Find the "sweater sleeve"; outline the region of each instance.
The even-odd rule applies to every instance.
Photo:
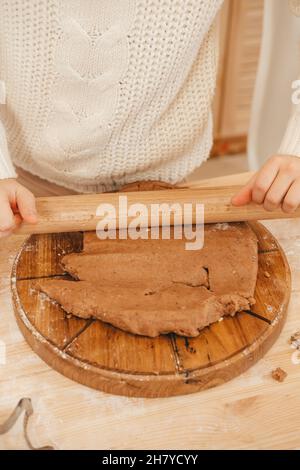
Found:
[[[0,179],[13,178],[17,176],[9,154],[5,130],[0,119]],[[5,85],[3,81],[0,81],[0,106],[5,104]]]
[[[299,103],[293,105],[293,109],[286,128],[285,133],[280,145],[278,152],[279,154],[292,155],[300,157],[300,80],[294,83],[298,83],[298,91],[297,96],[298,94],[297,100]]]
[[[293,107],[284,136],[281,142],[278,152],[280,154],[292,155],[300,157],[300,80],[298,80],[293,83],[292,88],[296,90],[293,94]],[[292,13],[297,16],[300,16],[300,0],[289,0],[289,6]]]

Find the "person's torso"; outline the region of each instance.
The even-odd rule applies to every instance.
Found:
[[[7,104],[1,111],[8,134],[10,147],[17,161],[34,161],[37,167],[64,173],[64,179],[78,178],[86,185],[92,177],[109,180],[159,167],[187,152],[206,126],[215,83],[216,61],[214,29],[212,25],[221,0],[48,0],[0,0],[0,79],[6,82]]]

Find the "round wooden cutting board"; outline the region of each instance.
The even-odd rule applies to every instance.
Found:
[[[15,260],[12,273],[12,291],[14,308],[18,324],[24,336],[34,351],[54,369],[66,376],[90,387],[114,394],[141,397],[163,397],[191,393],[219,385],[242,373],[258,361],[270,348],[278,336],[284,324],[290,295],[290,270],[284,254],[274,237],[259,223],[250,223],[259,240],[259,268],[255,295],[256,303],[251,312],[242,312],[233,317],[226,317],[221,321],[206,328],[195,338],[186,338],[171,334],[154,338],[142,337],[127,333],[97,320],[85,320],[66,315],[60,306],[54,303],[33,288],[34,280],[41,278],[66,276],[59,263],[62,255],[72,252],[80,252],[83,248],[85,232],[38,235],[33,235],[24,243]]]

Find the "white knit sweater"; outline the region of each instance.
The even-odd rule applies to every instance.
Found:
[[[45,179],[82,192],[110,190],[135,180],[156,179],[175,183],[184,178],[208,157],[212,143],[212,126],[211,105],[215,87],[217,66],[217,39],[215,19],[223,0],[0,0],[0,103],[0,168],[0,178],[14,177],[15,173],[10,156],[15,164]],[[292,122],[293,151],[300,153],[300,129]]]

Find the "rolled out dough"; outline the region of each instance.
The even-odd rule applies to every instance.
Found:
[[[84,252],[69,254],[62,258],[62,264],[66,272],[70,273],[76,281],[53,279],[46,279],[38,281],[37,288],[59,303],[66,312],[82,318],[95,318],[132,333],[154,337],[160,334],[172,332],[185,336],[197,336],[200,330],[226,315],[233,315],[240,311],[250,309],[254,301],[254,293],[258,268],[257,239],[251,228],[243,223],[206,225],[205,230],[205,238],[204,249],[197,251],[185,251],[186,240],[98,240],[94,232],[85,234]]]

